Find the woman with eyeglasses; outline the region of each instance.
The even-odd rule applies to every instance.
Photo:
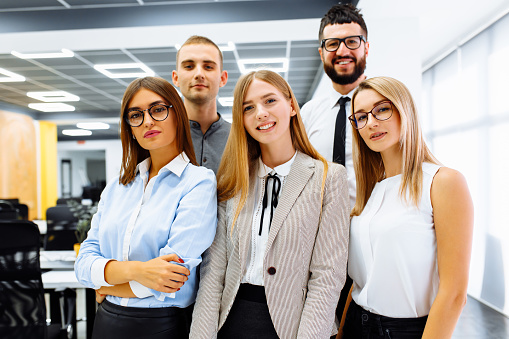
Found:
[[[351,292],[352,299],[346,317],[342,339],[377,338],[451,338],[456,324],[466,300],[473,225],[473,206],[465,179],[459,172],[441,165],[430,152],[423,139],[415,106],[409,90],[400,82],[387,76],[363,80],[354,93],[352,99],[352,114],[349,118],[353,127],[353,149],[357,188],[357,196],[351,220],[348,272],[354,283]]]
[[[93,338],[188,338],[190,317],[197,290],[196,268],[200,263],[202,254],[211,244],[215,234],[217,219],[216,180],[213,171],[196,165],[187,115],[182,101],[176,91],[170,83],[160,78],[147,77],[135,80],[128,86],[122,100],[120,130],[123,153],[120,177],[109,182],[103,192],[87,238],[82,244],[75,265],[76,276],[83,285],[96,289],[98,302],[101,302],[94,323]]]
[[[345,280],[348,243],[348,199],[346,171],[343,166],[327,162],[311,145],[306,135],[295,96],[287,83],[279,74],[266,70],[260,70],[243,76],[235,86],[232,127],[218,172],[218,193],[220,204],[218,211],[218,227],[215,240],[207,252],[201,267],[200,287],[194,311],[190,338],[254,338],[258,339],[279,338],[328,338],[337,331],[334,321],[339,294]]]

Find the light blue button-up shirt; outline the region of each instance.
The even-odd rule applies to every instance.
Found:
[[[163,293],[148,288],[134,281],[130,282],[131,289],[138,298],[122,298],[108,295],[106,300],[119,305],[134,307],[186,307],[194,302],[198,286],[196,268],[201,262],[201,255],[211,244],[214,238],[217,224],[216,180],[213,171],[190,164],[186,154],[182,153],[165,166],[149,182],[150,157],[137,166],[137,174],[133,182],[125,186],[119,183],[118,177],[109,183],[102,193],[97,212],[93,217],[88,237],[82,244],[75,265],[76,276],[80,283],[90,288],[98,289],[102,286],[111,286],[104,280],[104,267],[109,260],[128,261],[147,261],[160,256],[174,253],[184,260],[184,264],[191,272],[185,284],[176,293]]]

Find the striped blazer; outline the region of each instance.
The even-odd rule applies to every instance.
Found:
[[[323,163],[299,152],[284,183],[278,205],[275,211],[269,233],[264,260],[264,284],[270,315],[279,338],[328,338],[337,331],[338,324],[335,320],[335,309],[346,277],[349,231],[349,206],[346,170],[343,166],[331,163],[326,178],[322,214],[320,219],[320,196],[323,177]],[[250,193],[232,231],[232,222],[239,199],[239,195],[220,204],[218,212],[218,226],[214,242],[203,256],[200,285],[194,310],[190,338],[217,338],[217,332],[224,323],[233,304],[242,279],[247,269],[253,213],[256,197]],[[250,181],[250,192],[254,191],[254,174]],[[272,274],[267,274],[269,267]],[[257,173],[257,168],[251,172]]]

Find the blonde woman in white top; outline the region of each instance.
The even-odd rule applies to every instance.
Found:
[[[352,114],[349,118],[354,129],[353,138],[353,149],[357,188],[356,203],[352,211],[349,256],[349,275],[353,279],[352,298],[346,317],[342,339],[355,338],[450,338],[466,300],[473,222],[473,206],[465,179],[459,172],[439,164],[427,147],[422,136],[415,106],[408,89],[399,81],[385,76],[366,80],[360,84],[352,98]]]

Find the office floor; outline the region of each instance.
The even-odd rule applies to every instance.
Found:
[[[509,338],[509,318],[508,318],[478,301],[469,297],[466,305],[464,309],[454,332],[453,339],[505,339]],[[84,295],[83,290],[78,290],[78,306],[77,315],[78,319],[82,319],[85,315],[84,305]],[[78,339],[86,339],[86,321],[78,321]]]
[[[464,309],[456,327],[453,337],[453,339],[505,339],[509,338],[509,318],[496,311],[473,298],[469,297],[468,298],[467,304]]]

